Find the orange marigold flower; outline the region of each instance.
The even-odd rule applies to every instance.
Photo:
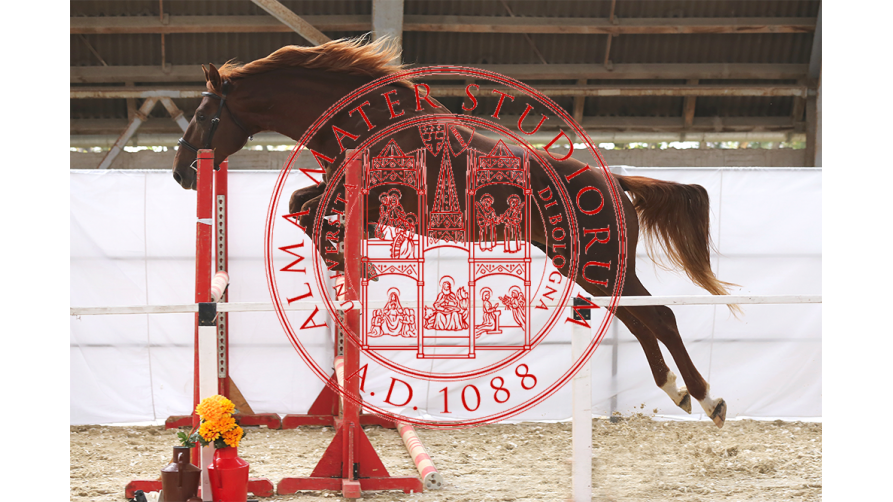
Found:
[[[228,399],[219,395],[215,395],[204,399],[202,401],[196,408],[196,412],[205,420],[210,421],[214,421],[219,419],[225,415],[230,414],[234,411],[234,404]]]
[[[229,431],[238,426],[236,423],[234,418],[230,416],[224,416],[214,422],[214,427],[219,433],[223,433]]]
[[[222,437],[227,445],[233,447],[238,447],[240,441],[243,435],[243,431],[241,427],[237,426],[233,429],[223,433]]]
[[[219,432],[216,428],[214,422],[203,422],[198,430],[199,434],[204,440],[209,442],[213,441],[219,437]]]

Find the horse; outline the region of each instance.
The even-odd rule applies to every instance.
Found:
[[[369,44],[357,39],[340,39],[312,47],[287,46],[245,65],[229,62],[220,67],[203,67],[207,90],[185,132],[173,161],[173,177],[184,189],[195,189],[196,175],[194,165],[199,147],[214,149],[215,166],[242,148],[253,134],[272,130],[299,141],[310,125],[342,97],[373,80],[400,72],[404,67],[391,63],[400,52],[382,40]],[[569,177],[568,192],[573,195],[596,187],[603,195],[615,190],[620,196],[622,216],[626,224],[626,241],[615,238],[599,248],[606,260],[625,248],[625,274],[620,288],[621,296],[651,296],[636,275],[636,251],[640,230],[650,243],[649,249],[662,248],[671,264],[684,272],[696,284],[715,295],[728,294],[729,283],[717,279],[710,268],[709,197],[704,187],[634,176],[609,175],[570,158],[559,162],[549,155],[545,157],[557,174]],[[617,306],[615,314],[640,342],[656,383],[678,407],[691,414],[691,397],[695,398],[718,428],[724,425],[727,407],[723,398],[711,396],[710,386],[696,368],[684,346],[671,308],[660,306]],[[329,121],[343,131],[364,131],[373,124],[385,123],[395,112],[393,104],[402,103],[402,119],[449,111],[430,97],[413,107],[419,98],[410,81],[396,80],[387,86],[387,105],[362,107],[363,113],[341,112]],[[326,158],[324,182],[297,190],[290,196],[290,213],[308,212],[299,220],[311,236],[316,211],[333,169],[344,159],[343,141],[350,140],[345,136],[316,134],[305,147],[315,152],[334,151],[339,155]],[[566,249],[548,248],[541,214],[532,210],[530,243],[546,251],[553,261],[558,254],[569,261]],[[613,289],[586,279],[582,269],[572,279],[593,297],[609,296]],[[412,129],[397,134],[404,149],[425,148],[418,132]],[[579,226],[605,225],[604,214],[592,216],[574,208]],[[497,141],[478,134],[470,138],[468,146],[489,153]],[[658,342],[665,345],[680,371],[684,385],[679,387],[676,376],[667,365]],[[531,171],[529,181],[534,193],[548,183],[544,175]],[[454,165],[457,192],[465,193],[464,165]],[[436,188],[438,169],[434,166],[425,174],[430,192]],[[416,201],[408,200],[404,210],[420,215]],[[579,250],[592,243],[577,235]],[[378,219],[377,209],[370,207],[369,222]],[[516,155],[524,154],[518,147],[511,147]],[[434,193],[427,194],[427,201],[434,202]]]

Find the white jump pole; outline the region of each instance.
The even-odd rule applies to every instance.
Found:
[[[198,337],[199,371],[200,376],[199,383],[199,392],[202,399],[218,394],[217,359],[217,331],[216,318],[217,314],[216,303],[199,303]],[[208,467],[213,459],[215,447],[211,444],[201,448],[201,459],[200,466],[202,470],[201,483],[201,495],[203,501],[211,501],[212,497],[208,472]]]
[[[572,502],[590,502],[592,494],[592,411],[591,388],[591,362],[586,362],[572,379],[573,412],[572,419]],[[572,331],[572,360],[577,361],[585,352],[591,342],[591,329],[585,326],[573,324]],[[581,309],[584,318],[588,320],[590,311]]]

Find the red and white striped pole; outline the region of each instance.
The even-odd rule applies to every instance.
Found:
[[[223,299],[226,288],[229,282],[229,277],[227,271],[218,271],[211,280],[210,289],[211,300],[216,303],[221,301]]]
[[[441,475],[437,470],[419,438],[411,425],[404,422],[396,421],[397,429],[417,469],[426,489],[440,489],[443,485],[443,479]]]

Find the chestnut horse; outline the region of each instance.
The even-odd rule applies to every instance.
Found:
[[[228,63],[220,68],[204,69],[208,90],[189,124],[174,159],[173,176],[183,188],[194,189],[196,149],[214,148],[216,165],[242,148],[251,135],[264,131],[275,131],[298,141],[313,122],[341,98],[374,79],[401,71],[401,67],[389,63],[399,54],[380,41],[366,46],[356,40],[335,40],[316,47],[289,46],[241,67]],[[695,283],[713,294],[727,294],[726,284],[715,277],[710,266],[709,209],[707,191],[702,187],[639,177],[612,175],[607,180],[600,169],[591,169],[571,158],[558,163],[543,155],[559,175],[572,175],[566,190],[573,195],[588,187],[597,187],[603,195],[618,187],[627,234],[624,243],[615,237],[599,249],[606,261],[619,255],[620,246],[625,245],[626,270],[622,287],[622,296],[650,296],[636,275],[636,248],[640,228],[664,250],[669,260]],[[719,428],[723,425],[727,408],[722,398],[711,397],[709,385],[695,367],[681,339],[672,310],[664,305],[617,307],[616,314],[639,341],[644,350],[656,383],[678,406],[690,414],[692,395]],[[388,123],[390,103],[402,102],[403,119],[433,113],[449,113],[433,99],[415,112],[416,96],[411,84],[402,80],[387,87],[390,101],[363,108],[364,113],[337,113],[329,122],[344,131],[366,131],[368,124]],[[325,183],[297,190],[290,198],[290,212],[311,211],[301,222],[311,236],[315,213],[325,188]],[[548,249],[542,217],[537,211],[532,211],[530,242],[554,257],[564,250]],[[349,141],[348,137],[316,134],[306,147],[317,152],[332,151],[333,141]],[[609,296],[613,290],[584,279],[582,269],[573,280],[593,296]],[[601,228],[617,220],[605,220],[605,215],[591,216],[575,210],[579,227]],[[666,346],[679,369],[685,384],[681,388],[664,360],[658,341]],[[400,145],[407,151],[424,146],[417,132],[400,136]],[[497,142],[476,134],[468,146],[489,153]],[[534,193],[548,185],[545,173],[530,171],[530,183]],[[454,168],[457,192],[465,193],[465,165],[457,162]],[[427,171],[428,191],[436,189],[437,165]],[[344,157],[344,148],[328,167],[325,180]],[[416,201],[406,201],[405,211],[419,214]],[[579,234],[577,248],[583,250],[587,244]],[[520,148],[511,147],[515,155],[522,155]],[[433,202],[436,194],[429,193],[426,200]],[[369,221],[376,221],[378,214],[369,214]]]

